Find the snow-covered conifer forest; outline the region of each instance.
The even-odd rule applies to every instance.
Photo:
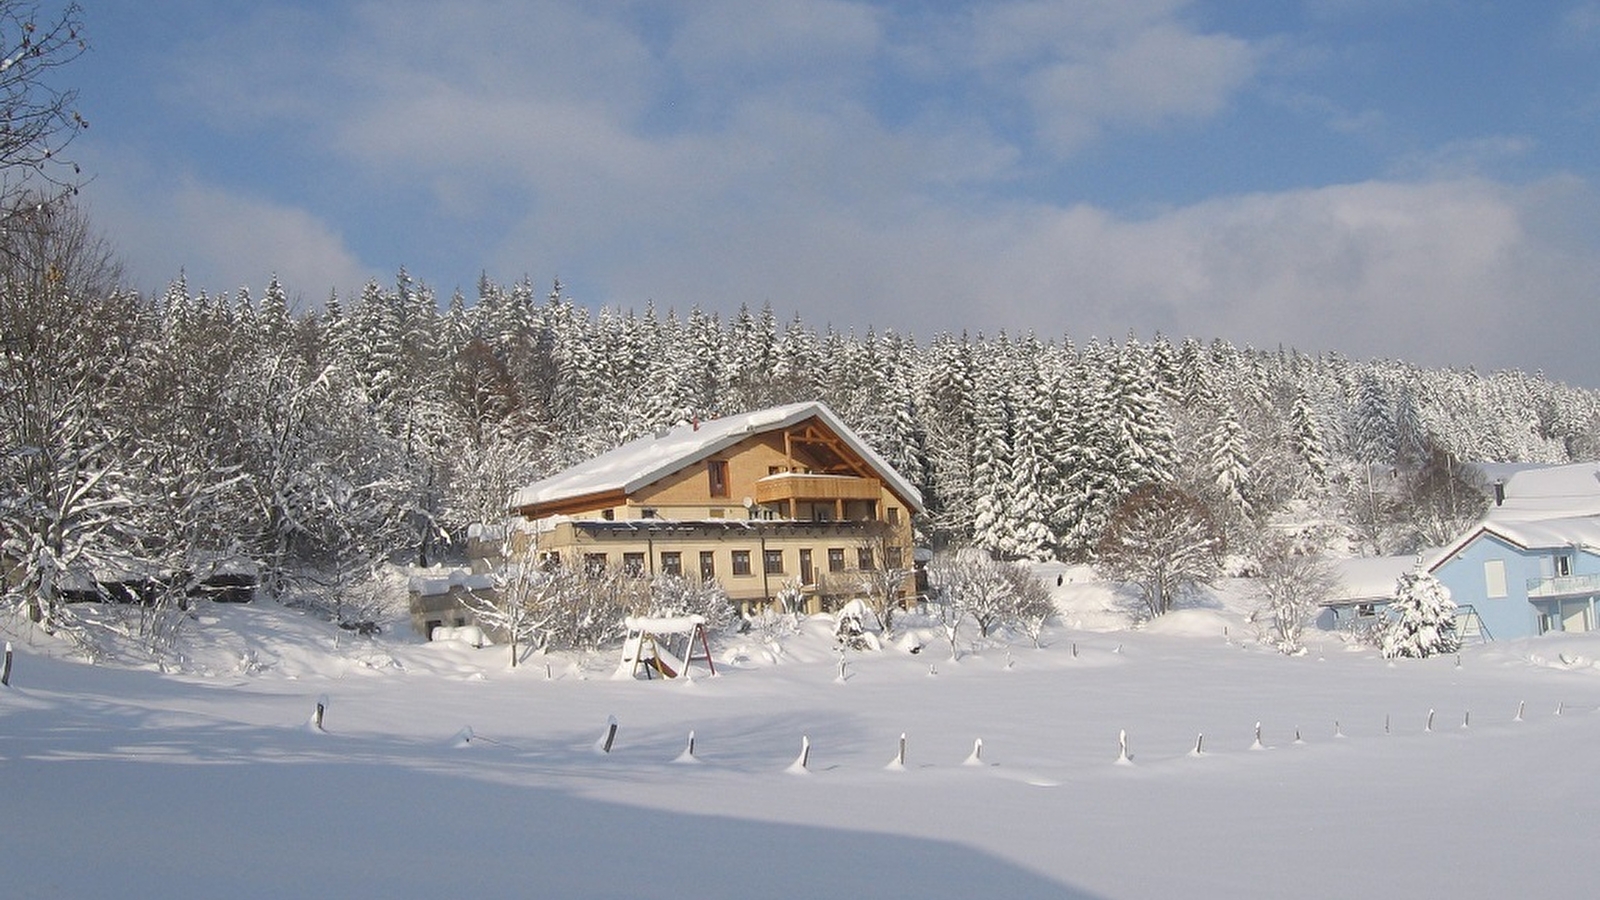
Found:
[[[6,284],[3,306],[0,508],[8,554],[28,561],[30,586],[12,586],[11,601],[50,606],[53,576],[80,564],[193,568],[198,560],[237,556],[260,563],[269,595],[313,587],[336,604],[356,595],[379,561],[437,562],[477,523],[499,523],[513,488],[660,426],[806,399],[823,399],[924,493],[930,512],[920,525],[924,542],[967,544],[1013,559],[1091,561],[1121,501],[1154,484],[1197,499],[1224,536],[1235,567],[1249,567],[1260,528],[1271,522],[1311,545],[1357,554],[1402,553],[1444,539],[1482,512],[1483,498],[1462,460],[1565,461],[1593,456],[1600,445],[1600,395],[1528,373],[1422,369],[1399,361],[1359,361],[1287,348],[1253,349],[1198,338],[940,334],[921,338],[888,327],[855,334],[749,307],[727,317],[700,309],[589,310],[561,290],[481,280],[470,300],[458,291],[446,299],[402,269],[392,286],[370,283],[358,295],[305,304],[279,282],[217,294],[189,287],[181,276],[155,297],[131,294],[107,279],[109,263],[82,218],[68,211],[23,266]]]

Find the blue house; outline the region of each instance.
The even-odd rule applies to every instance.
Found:
[[[1600,599],[1600,464],[1590,463],[1516,470],[1494,480],[1494,503],[1482,521],[1431,559],[1426,568],[1447,587],[1457,605],[1471,604],[1495,639],[1529,636],[1555,631],[1587,631],[1597,628],[1597,603]]]

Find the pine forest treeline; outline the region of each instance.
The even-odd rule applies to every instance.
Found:
[[[248,558],[261,568],[268,591],[279,596],[309,577],[337,594],[367,581],[378,561],[435,562],[454,553],[474,523],[500,523],[513,488],[656,428],[800,400],[822,399],[924,493],[929,512],[918,524],[924,542],[973,546],[1007,558],[1089,560],[1119,503],[1144,485],[1169,485],[1203,502],[1240,557],[1264,528],[1357,553],[1405,552],[1441,539],[1482,510],[1462,460],[1562,461],[1594,458],[1600,443],[1600,395],[1522,372],[1475,373],[1165,338],[1111,340],[941,334],[924,342],[892,330],[846,333],[747,307],[728,317],[701,310],[590,311],[555,289],[480,280],[475,297],[443,298],[402,270],[392,286],[370,283],[355,297],[330,297],[316,310],[294,311],[283,284],[213,296],[177,280],[159,295],[63,293],[70,285],[8,283],[5,301],[5,554],[47,596],[76,570],[138,563],[191,572],[209,558]]]

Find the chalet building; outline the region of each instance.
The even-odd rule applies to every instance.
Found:
[[[521,489],[512,497],[512,512],[523,521],[523,550],[542,560],[591,571],[618,565],[646,575],[669,572],[717,579],[735,601],[748,607],[773,600],[786,585],[799,585],[812,612],[855,593],[862,570],[913,568],[911,517],[923,511],[921,494],[820,402],[806,402],[659,431]],[[902,592],[910,596],[914,580],[907,576]]]

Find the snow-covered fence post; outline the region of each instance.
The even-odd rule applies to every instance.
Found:
[[[1435,714],[1435,710],[1431,708],[1429,709],[1425,728],[1425,732],[1431,733],[1433,730],[1433,726]]]
[[[696,741],[695,730],[690,730],[688,737],[688,742],[686,747],[674,761],[678,763],[695,763],[699,761],[695,755],[695,747]]]
[[[324,731],[324,719],[325,711],[329,701],[327,695],[325,694],[319,696],[315,706],[311,721],[312,726],[318,731]]]
[[[1259,721],[1255,723],[1254,734],[1254,740],[1251,749],[1256,750],[1265,749],[1262,740],[1261,724]]]
[[[1119,731],[1119,754],[1115,764],[1124,765],[1132,765],[1132,758],[1128,751],[1127,731],[1123,729]]]
[[[616,734],[618,729],[618,722],[615,716],[608,716],[607,727],[605,732],[595,748],[601,752],[609,754],[611,752]]]
[[[899,768],[903,768],[905,763],[907,738],[905,733],[901,733],[899,740],[898,749],[894,764]]]
[[[1191,756],[1198,757],[1203,755],[1203,732],[1196,735],[1198,736],[1194,747],[1190,754]]]
[[[1461,727],[1464,729],[1470,728],[1470,710],[1464,711],[1464,717],[1463,722]]]
[[[977,738],[971,753],[964,762],[963,765],[975,766],[982,765],[982,754],[983,742],[981,738]]]
[[[3,665],[0,665],[0,686],[9,687],[9,683],[13,664],[13,646],[8,640],[5,645]]]
[[[1514,717],[1513,721],[1518,722],[1524,721],[1525,701],[1519,701],[1519,705],[1515,716]]]
[[[809,737],[803,734],[801,750],[799,755],[787,770],[791,773],[803,774],[808,772],[808,767],[810,747]]]

